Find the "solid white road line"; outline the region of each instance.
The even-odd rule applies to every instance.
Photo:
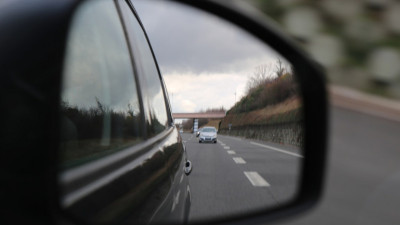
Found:
[[[258,172],[250,171],[244,171],[244,173],[249,180],[252,184],[253,186],[258,187],[269,187],[270,185],[267,181],[258,174]]]
[[[230,147],[228,146],[224,146],[224,149],[230,149]]]
[[[246,163],[244,159],[240,157],[233,157],[233,161],[234,160],[236,164],[245,164]]]
[[[273,147],[261,144],[254,142],[250,142],[251,144],[259,146],[273,150],[283,153],[294,156],[298,157],[303,158],[303,156],[298,154],[287,151]]]
[[[227,153],[232,155],[235,154],[236,154],[236,152],[232,150],[228,150]]]

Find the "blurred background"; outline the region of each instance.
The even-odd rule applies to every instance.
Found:
[[[294,38],[301,47],[325,68],[330,96],[330,120],[327,168],[324,194],[317,207],[307,213],[276,223],[284,224],[399,224],[400,220],[399,208],[400,204],[400,143],[399,139],[400,129],[400,21],[400,0],[354,0],[350,1],[340,0],[249,0],[250,4],[262,11],[270,18],[287,34]]]
[[[392,99],[400,98],[400,19],[400,2],[396,0],[355,0],[351,1],[331,0],[271,0],[267,1],[259,0],[252,0],[248,2],[264,12],[290,34],[312,57],[326,68],[328,79],[331,84],[341,85],[359,90],[363,92]]]

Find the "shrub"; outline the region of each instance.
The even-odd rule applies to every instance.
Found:
[[[284,101],[290,97],[297,94],[297,89],[296,84],[293,80],[293,76],[289,73],[286,73],[272,80],[269,80],[254,87],[248,90],[248,94],[241,99],[229,112],[233,109],[233,111],[237,113],[246,112],[258,109],[261,109],[269,105],[274,105]]]

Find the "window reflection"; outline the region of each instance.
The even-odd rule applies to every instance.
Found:
[[[168,123],[168,120],[164,96],[158,71],[151,50],[141,27],[128,5],[126,4],[122,9],[127,17],[126,24],[132,45],[135,57],[134,58],[138,70],[142,75],[145,87],[143,89],[147,103],[149,108],[147,114],[149,117],[149,135],[151,136],[165,130]]]
[[[139,141],[140,137],[139,131],[140,113],[136,87],[129,53],[125,37],[117,11],[113,1],[92,1],[90,6],[84,4],[79,9],[74,19],[67,44],[67,52],[65,63],[61,109],[61,127],[62,131],[61,150],[61,156],[62,166],[67,167],[78,165],[125,148]]]

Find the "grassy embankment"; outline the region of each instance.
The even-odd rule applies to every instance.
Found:
[[[301,117],[301,100],[297,97],[292,97],[278,104],[247,112],[238,113],[230,112],[221,122],[219,129],[228,129],[229,124],[232,124],[232,127],[241,127],[251,125],[267,125],[300,121]]]
[[[298,93],[297,87],[292,75],[287,73],[272,80],[268,80],[250,89],[246,95],[227,112],[227,116],[222,120],[219,129],[224,130],[228,130],[228,124],[232,124],[232,128],[253,125],[267,125],[297,122],[301,121],[302,117],[301,100]]]

